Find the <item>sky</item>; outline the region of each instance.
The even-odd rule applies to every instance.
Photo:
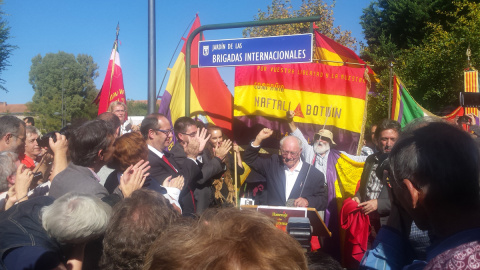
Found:
[[[62,51],[76,55],[81,54],[91,55],[98,66],[99,77],[94,80],[98,90],[102,86],[115,36],[117,23],[120,23],[119,48],[125,90],[127,99],[140,100],[147,100],[148,77],[148,0],[47,0],[3,0],[4,4],[0,7],[6,15],[4,16],[10,28],[10,44],[18,46],[9,59],[10,65],[0,76],[6,81],[4,85],[9,92],[0,91],[0,101],[9,104],[21,104],[31,101],[34,92],[28,80],[32,58],[39,54],[43,56],[48,53],[55,53]],[[272,0],[193,0],[167,1],[155,1],[156,21],[156,88],[158,93],[167,68],[172,68],[183,42],[175,53],[173,61],[168,65],[181,36],[198,13],[202,25],[251,21],[260,9],[265,11]],[[372,0],[337,0],[334,10],[335,26],[341,26],[342,30],[350,30],[358,42],[364,40],[360,21],[362,9],[367,7]],[[242,38],[242,28],[236,29],[204,31],[205,40]],[[220,73],[232,93],[234,85],[234,68],[219,68]],[[293,5],[299,6],[300,0],[292,0]],[[167,85],[168,72],[161,93]]]

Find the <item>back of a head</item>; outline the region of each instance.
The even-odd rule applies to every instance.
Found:
[[[72,132],[68,141],[69,145],[69,149],[73,163],[80,166],[89,167],[93,165],[100,150],[106,150],[114,138],[114,131],[104,120],[92,120],[94,121],[89,121],[77,128]]]
[[[111,167],[122,172],[126,170],[131,164],[135,164],[141,160],[148,160],[148,148],[146,143],[141,134],[137,132],[127,133],[121,136],[115,140],[114,144],[114,148],[113,157],[111,163]]]
[[[98,115],[96,119],[105,121],[110,127],[111,129],[116,130],[121,126],[120,119],[114,113],[110,112],[105,112],[99,115]]]
[[[111,215],[111,207],[93,195],[71,193],[67,193],[54,201],[51,205],[43,207],[41,213],[42,226],[50,236],[61,243],[84,243],[89,240],[94,239],[100,236],[104,233]]]
[[[274,226],[274,220],[258,212],[233,208],[225,208],[221,209],[208,209],[194,226],[176,226],[171,228],[155,241],[146,257],[144,269],[259,269],[307,269],[307,263],[305,255],[299,243],[293,238]]]
[[[28,117],[23,118],[23,120],[25,123],[29,123],[31,126],[35,126],[35,121],[33,117],[30,116]]]
[[[103,242],[104,249],[101,263],[102,269],[142,269],[144,258],[151,244],[165,229],[181,217],[171,206],[169,202],[160,194],[154,191],[145,189],[141,189],[132,193],[131,197],[127,198],[116,205],[113,211],[112,217],[107,228]]]
[[[18,135],[19,130],[20,126],[26,127],[25,122],[24,122],[20,119],[14,116],[10,115],[6,115],[1,117],[0,118],[0,138],[3,138],[6,134],[10,133],[16,135]]]
[[[480,156],[479,151],[470,135],[456,126],[441,122],[432,122],[415,129],[411,129],[403,134],[393,148],[390,154],[390,165],[395,181],[399,182],[403,179],[410,179],[420,188],[425,187],[426,193],[424,201],[430,211],[444,211],[446,207],[460,211],[467,211],[479,208],[479,177],[480,173],[479,168]]]
[[[15,173],[16,173],[16,166],[15,162],[18,160],[18,156],[16,153],[5,151],[1,152],[0,153],[0,192],[4,192],[8,190],[8,182],[7,178]]]

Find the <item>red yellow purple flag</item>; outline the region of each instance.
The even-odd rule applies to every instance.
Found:
[[[356,153],[364,119],[364,111],[366,104],[367,83],[364,78],[365,68],[354,68],[343,66],[331,66],[322,64],[313,63],[309,64],[293,64],[237,67],[235,78],[235,91],[234,122],[235,138],[240,145],[246,145],[256,134],[261,126],[265,126],[279,132],[277,138],[283,137],[289,130],[285,120],[286,111],[293,110],[300,116],[295,118],[296,123],[306,137],[311,141],[315,133],[324,127],[333,132],[337,148],[351,153]],[[266,148],[278,148],[277,142],[272,140],[271,145],[265,145]]]
[[[216,68],[191,68],[190,115],[201,118],[205,117],[208,122],[216,125],[224,129],[228,135],[231,135],[232,107],[232,96],[230,92],[220,76]],[[172,69],[166,89],[162,97],[159,112],[166,115],[173,124],[178,118],[185,115],[185,60],[186,42],[183,47]],[[197,35],[192,43],[191,50],[191,65],[198,65],[198,47],[200,35]],[[200,27],[200,19],[197,15],[188,36],[197,28]]]
[[[107,70],[103,84],[101,89],[94,102],[99,105],[98,114],[106,112],[111,102],[118,101],[126,104],[126,97],[124,87],[122,70],[118,50],[118,25],[117,27],[117,37],[114,43]]]

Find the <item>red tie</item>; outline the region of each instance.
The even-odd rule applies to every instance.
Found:
[[[178,172],[176,168],[175,170],[175,168],[168,160],[164,154],[162,157],[162,159],[176,172]]]

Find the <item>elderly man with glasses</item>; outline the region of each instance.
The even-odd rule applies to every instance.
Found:
[[[260,148],[261,142],[271,136],[273,132],[271,129],[265,128],[261,130],[252,143],[245,151],[244,161],[254,170],[261,174],[266,178],[268,189],[267,204],[273,206],[291,206],[316,208],[318,210],[325,210],[327,206],[327,192],[325,184],[325,177],[319,170],[309,164],[302,161],[300,157],[302,150],[302,142],[296,136],[286,136],[280,142],[280,149],[281,155],[275,154],[268,158],[260,158],[258,155]]]

